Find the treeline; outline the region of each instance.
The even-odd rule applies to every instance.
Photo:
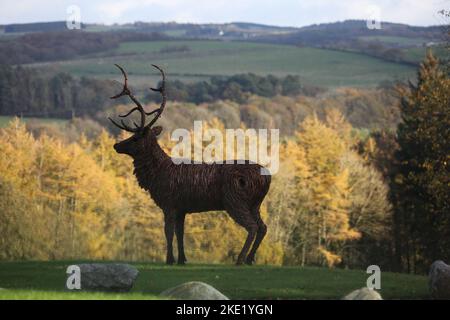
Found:
[[[43,76],[35,69],[20,67],[12,67],[4,65],[0,65],[0,115],[11,115],[37,117],[70,118],[77,115],[93,115],[111,105],[111,101],[108,98],[114,88],[111,81],[83,78],[77,79],[66,73],[61,73],[54,75]]]
[[[261,76],[251,73],[234,75],[229,77],[219,76],[212,76],[209,81],[204,81],[192,83],[186,83],[179,80],[171,81],[167,83],[167,89],[170,94],[170,100],[198,103],[211,102],[219,100],[228,100],[240,103],[245,103],[252,95],[256,95],[264,97],[273,97],[278,95],[289,96],[303,95],[310,96],[314,96],[326,90],[319,87],[303,84],[298,76],[294,75],[288,75],[282,78],[271,75]],[[154,101],[158,99],[158,95],[150,93],[146,97],[146,101]]]
[[[333,108],[340,111],[359,134],[367,136],[370,131],[382,128],[389,130],[394,130],[401,119],[398,107],[398,94],[390,85],[386,88],[368,89],[360,89],[346,88],[331,90],[322,95],[315,97],[309,97],[301,95],[292,97],[286,96],[277,96],[269,98],[251,95],[245,103],[241,103],[225,100],[199,104],[169,101],[170,113],[163,114],[161,120],[165,128],[169,130],[181,127],[191,127],[194,119],[210,120],[215,117],[221,119],[228,128],[240,127],[241,123],[250,128],[280,128],[280,135],[292,136],[298,128],[298,124],[303,121],[306,117],[315,113],[321,120],[325,119],[327,109]],[[99,122],[108,116],[112,116],[123,113],[128,107],[120,105],[108,110],[98,117]],[[157,106],[155,102],[145,108],[150,111]],[[117,129],[111,125],[112,133]]]
[[[71,59],[82,55],[95,53],[113,49],[118,47],[121,42],[128,41],[146,41],[167,39],[167,37],[157,33],[119,32],[88,32],[77,30],[66,30],[68,31],[33,33],[27,34],[20,37],[16,37],[0,41],[0,62],[11,65],[38,62]]]
[[[395,127],[399,119],[398,110],[395,106],[396,97],[392,90],[393,83],[376,89],[338,89],[321,94],[321,89],[302,84],[296,76],[280,78],[269,76],[263,77],[250,74],[244,74],[226,78],[214,77],[211,81],[187,84],[176,81],[168,83],[167,92],[173,112],[169,120],[174,127],[196,118],[217,116],[224,120],[228,126],[239,126],[241,121],[249,127],[264,127],[275,125],[281,129],[283,134],[292,134],[303,119],[314,111],[322,118],[325,109],[331,107],[339,109],[347,118],[354,127],[360,128]],[[120,85],[112,81],[87,78],[76,78],[64,73],[53,75],[43,75],[35,69],[0,65],[0,115],[12,115],[30,117],[67,118],[88,116],[107,126],[106,117],[113,113],[110,107],[117,103],[129,103],[128,99],[112,100],[108,98],[121,89]],[[149,94],[144,100],[159,103],[159,96]]]
[[[41,32],[62,31],[67,30],[67,25],[66,21],[54,21],[50,22],[43,22],[29,23],[9,24],[4,26],[4,33],[13,33],[18,32],[22,33],[29,32]],[[80,26],[83,29],[87,26],[83,23],[81,23]]]
[[[393,62],[397,62],[416,65],[419,63],[416,61],[412,61],[407,59],[405,53],[401,48],[389,46],[385,43],[378,40],[373,40],[371,41],[355,39],[345,44],[341,45],[334,44],[328,48],[341,50],[346,51],[355,51],[363,53],[370,56],[382,59]]]

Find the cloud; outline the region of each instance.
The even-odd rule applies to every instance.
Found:
[[[347,19],[368,19],[370,8],[378,8],[382,21],[398,22],[416,25],[427,25],[443,23],[437,14],[438,10],[448,6],[448,0],[344,0],[211,0],[102,0],[21,0],[20,2],[0,1],[0,24],[23,22],[64,20],[67,16],[66,9],[69,5],[77,5],[81,10],[81,14],[83,22],[114,23],[121,23],[137,21],[166,21],[189,22],[220,22],[243,21],[288,26],[302,26],[314,23],[341,21]]]
[[[122,2],[118,3],[101,4],[97,6],[99,12],[99,15],[102,17],[104,22],[118,21],[123,15],[126,11],[127,10],[133,7],[131,3],[127,2]]]

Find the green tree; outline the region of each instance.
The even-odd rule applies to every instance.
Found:
[[[449,193],[450,177],[449,166],[450,154],[450,79],[448,74],[442,71],[439,61],[429,51],[418,72],[417,85],[411,84],[408,90],[403,90],[400,108],[403,122],[399,124],[397,132],[400,149],[398,153],[398,158],[400,165],[400,174],[397,179],[399,196],[400,201],[399,205],[404,214],[409,237],[403,240],[408,243],[406,255],[409,271],[416,272],[426,271],[433,260],[438,259],[450,260],[450,197]]]

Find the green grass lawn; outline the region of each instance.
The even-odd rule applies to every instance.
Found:
[[[134,293],[118,294],[112,293],[90,292],[70,292],[52,291],[30,290],[13,290],[7,289],[5,290],[0,290],[0,300],[152,300],[161,299],[160,297],[142,293]]]
[[[320,268],[316,267],[296,267],[250,266],[239,267],[232,265],[194,264],[183,266],[167,266],[162,264],[148,263],[132,263],[140,272],[132,292],[119,294],[101,293],[70,292],[65,289],[66,276],[65,272],[68,265],[78,263],[69,261],[59,261],[55,262],[0,262],[0,295],[0,299],[155,299],[164,290],[188,281],[203,281],[213,286],[232,299],[338,299],[353,290],[365,286],[368,275],[364,271]],[[382,273],[380,294],[386,299],[428,299],[427,277],[422,276],[391,273]]]
[[[159,64],[166,69],[170,79],[177,79],[207,78],[213,75],[230,75],[250,72],[262,75],[272,74],[278,76],[284,76],[290,74],[298,75],[308,83],[325,86],[373,86],[384,80],[405,79],[415,74],[415,67],[389,62],[362,54],[304,47],[300,48],[295,46],[229,41],[173,41],[126,42],[121,44],[117,49],[81,59],[66,61],[35,64],[33,66],[50,67],[79,76],[90,76],[104,78],[119,78],[118,73],[113,64],[118,63],[124,66],[133,77],[134,85],[137,78],[141,77],[142,83],[158,79],[158,74],[149,68],[151,63]],[[191,49],[187,52],[160,53],[161,49],[168,46],[182,46],[186,46]]]

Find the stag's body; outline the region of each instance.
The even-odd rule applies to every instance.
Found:
[[[216,210],[227,210],[233,208],[233,203],[238,203],[250,210],[259,206],[267,193],[270,183],[270,176],[260,174],[262,167],[257,164],[247,162],[243,164],[220,164],[216,163],[188,164],[183,163],[177,164],[161,150],[156,151],[149,148],[147,154],[134,160],[135,174],[140,186],[149,192],[152,198],[159,207],[165,211],[181,211],[187,213],[192,213]],[[161,156],[155,157],[155,153]]]
[[[249,234],[245,250],[239,257],[237,263],[242,263],[251,244],[255,238],[254,247],[245,261],[249,264],[253,262],[256,251],[266,232],[266,227],[260,216],[260,206],[269,189],[271,179],[270,175],[261,175],[262,166],[247,162],[243,164],[222,164],[214,163],[190,164],[174,162],[161,148],[158,143],[149,139],[144,153],[134,158],[134,173],[140,186],[149,192],[153,200],[164,211],[165,231],[168,244],[167,260],[169,264],[174,262],[172,243],[174,231],[177,237],[179,257],[178,263],[183,264],[186,260],[183,241],[185,214],[217,210],[226,210],[232,219],[247,230]]]
[[[178,264],[184,264],[186,260],[183,243],[185,214],[217,210],[226,210],[232,219],[247,230],[248,234],[247,238],[237,260],[237,264],[245,263],[250,264],[254,261],[255,254],[268,229],[260,217],[260,206],[269,189],[271,179],[270,175],[261,175],[264,169],[260,165],[248,162],[243,163],[224,163],[200,164],[180,163],[170,158],[162,149],[157,142],[157,137],[163,128],[142,125],[138,135],[117,143],[114,147],[117,152],[130,155],[134,161],[134,173],[140,186],[148,192],[158,206],[163,210],[165,225],[165,234],[167,242],[167,254],[166,261],[169,265],[175,261],[173,254],[173,237],[175,232],[177,237],[178,249]],[[129,92],[125,82],[124,92],[136,102],[134,97]],[[163,100],[158,117],[164,108],[165,98],[163,93]],[[128,127],[122,122],[121,128],[130,131]],[[142,107],[137,102],[139,111],[144,114]],[[163,88],[153,90],[164,92]],[[124,74],[126,80],[125,72],[119,67]]]

